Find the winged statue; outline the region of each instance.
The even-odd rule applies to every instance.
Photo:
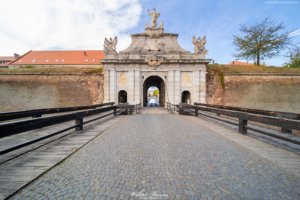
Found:
[[[161,64],[163,62],[163,58],[162,58],[158,60],[157,59],[156,55],[152,55],[152,59],[151,57],[150,59],[146,57],[145,60],[149,65],[153,67],[153,70],[156,70],[157,66]]]
[[[203,53],[208,54],[208,52],[205,48],[206,40],[206,36],[204,36],[202,40],[200,37],[196,40],[195,36],[193,36],[192,42],[194,45],[194,49],[196,56],[199,53]]]
[[[103,50],[104,54],[110,53],[114,53],[114,54],[116,53],[117,37],[117,35],[114,39],[113,41],[112,38],[109,38],[109,41],[106,37],[104,41]]]

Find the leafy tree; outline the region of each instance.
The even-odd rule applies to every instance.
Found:
[[[159,90],[157,89],[153,92],[153,96],[157,96],[159,94]]]
[[[237,59],[256,60],[256,64],[259,65],[261,60],[278,56],[280,52],[285,48],[286,44],[290,43],[290,38],[287,32],[279,34],[279,32],[285,29],[284,24],[282,23],[276,24],[276,22],[268,17],[261,22],[253,24],[248,26],[244,24],[245,25],[240,25],[240,31],[245,35],[242,37],[238,37],[240,36],[233,35],[234,38],[233,43],[237,48],[235,49],[240,52],[234,55]]]
[[[289,58],[289,63],[284,63],[286,64],[285,67],[297,68],[300,67],[300,47],[295,45],[291,45],[287,47],[288,51],[288,53],[284,56],[288,58]],[[291,46],[293,47],[290,47]]]

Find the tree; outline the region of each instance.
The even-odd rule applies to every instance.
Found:
[[[289,61],[288,63],[284,63],[286,64],[285,67],[297,68],[300,67],[300,47],[296,45],[290,45],[287,47],[288,51],[287,54],[284,56],[286,57],[290,60]]]
[[[233,35],[234,38],[233,43],[237,48],[235,49],[241,53],[239,53],[234,55],[237,59],[256,60],[256,64],[259,65],[261,60],[278,56],[280,52],[285,48],[286,44],[290,43],[290,37],[288,36],[288,32],[286,32],[279,34],[279,32],[285,29],[284,24],[280,23],[276,25],[275,21],[270,19],[270,17],[268,17],[261,22],[250,25],[249,26],[245,25],[240,25],[240,30],[244,35],[243,37],[239,37],[235,35]]]
[[[159,94],[159,90],[157,89],[153,92],[153,96],[157,96]]]

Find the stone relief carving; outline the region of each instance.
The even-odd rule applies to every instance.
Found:
[[[185,86],[191,85],[191,75],[189,74],[183,74],[182,77],[182,85]]]
[[[156,13],[156,12],[155,8],[154,8],[152,13],[149,12],[149,9],[147,10],[149,15],[150,15],[152,20],[151,21],[151,28],[156,28],[157,26],[157,19],[160,15],[160,13]]]
[[[109,53],[117,54],[116,53],[117,37],[117,35],[114,39],[113,41],[111,37],[109,40],[106,38],[105,37],[103,48],[103,52],[105,55]]]
[[[127,85],[127,74],[124,73],[120,73],[118,76],[118,85]]]
[[[163,58],[160,58],[159,61],[156,55],[152,55],[152,56],[151,58],[147,58],[146,56],[145,60],[149,65],[153,67],[153,70],[156,70],[157,66],[161,64],[163,62]]]
[[[160,41],[154,40],[151,41],[147,44],[149,45],[145,45],[149,48],[146,50],[156,51],[160,50],[161,52],[163,49],[164,43]]]
[[[205,48],[206,41],[206,37],[205,35],[203,39],[202,39],[199,37],[197,41],[194,35],[192,41],[192,42],[194,45],[194,49],[196,56],[199,53],[203,53],[208,55],[208,51]]]

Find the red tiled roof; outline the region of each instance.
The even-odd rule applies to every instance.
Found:
[[[234,62],[234,65],[249,65],[251,64],[243,62],[237,61],[232,61]],[[231,62],[227,65],[232,65],[233,63]]]
[[[105,59],[105,57],[101,50],[68,50],[62,51],[64,50],[60,51],[30,51],[17,59],[10,63],[10,65],[94,65],[101,64],[98,59]]]
[[[14,60],[14,56],[0,56],[0,61],[10,61]]]
[[[2,65],[0,61],[0,67],[3,66],[9,66],[7,65],[11,62],[9,61],[5,61]]]

